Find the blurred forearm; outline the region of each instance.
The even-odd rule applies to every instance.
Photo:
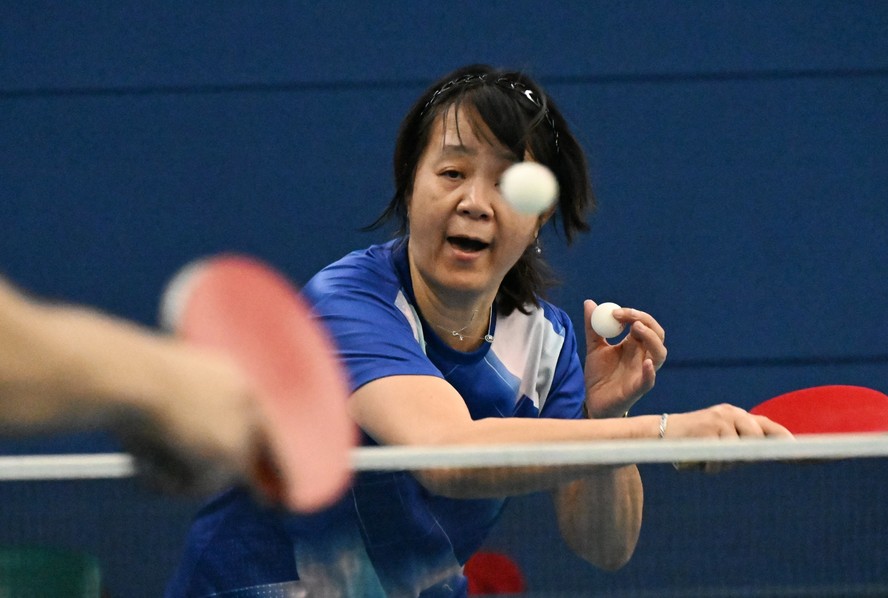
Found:
[[[0,429],[10,432],[51,429],[63,426],[67,429],[103,423],[109,416],[132,405],[144,407],[146,398],[160,395],[155,387],[163,380],[155,375],[165,361],[163,346],[168,341],[134,325],[84,308],[40,304],[28,299],[0,280]]]

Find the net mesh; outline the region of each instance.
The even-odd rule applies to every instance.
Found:
[[[506,476],[511,468],[533,465],[558,473],[566,482],[587,466],[638,463],[644,485],[645,503],[641,535],[632,560],[616,572],[599,571],[573,554],[561,540],[549,492],[538,492],[511,498],[501,518],[483,546],[478,575],[509,571],[521,577],[526,596],[888,596],[888,508],[884,507],[888,491],[888,435],[801,436],[790,442],[765,440],[605,442],[570,444],[419,448],[388,447],[356,449],[353,456],[354,469],[367,472],[431,469],[489,468],[493,475]],[[199,501],[156,495],[133,477],[133,463],[126,454],[0,457],[0,547],[44,546],[88,553],[100,562],[106,596],[160,596],[181,552],[183,539]],[[686,464],[728,461],[734,466],[713,476]]]

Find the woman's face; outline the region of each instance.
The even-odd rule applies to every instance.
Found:
[[[449,110],[445,119],[436,119],[428,143],[417,165],[412,194],[408,199],[409,253],[414,276],[419,275],[423,284],[441,297],[451,294],[493,300],[504,277],[536,237],[545,217],[522,214],[511,208],[499,193],[499,177],[518,159],[504,146],[499,144],[471,107],[462,107],[458,110]]]

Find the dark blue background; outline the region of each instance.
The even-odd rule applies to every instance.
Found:
[[[453,68],[472,61],[522,68],[539,79],[564,110],[587,150],[601,206],[590,233],[569,250],[550,232],[543,247],[564,281],[553,297],[581,325],[581,299],[611,300],[652,312],[667,329],[670,360],[638,412],[683,411],[725,401],[746,407],[788,390],[821,384],[860,384],[888,392],[888,239],[888,4],[878,1],[650,1],[629,2],[252,2],[31,2],[0,6],[0,271],[25,289],[48,298],[83,303],[153,326],[162,285],[186,260],[220,251],[244,251],[270,261],[299,282],[344,253],[385,237],[356,231],[374,219],[392,192],[389,160],[396,128],[412,101],[429,82]],[[720,584],[755,586],[800,581],[886,582],[884,491],[867,486],[886,474],[881,461],[833,470],[762,467],[705,480],[646,466],[647,518],[636,558],[624,572],[605,576],[576,563],[542,565],[538,555],[561,550],[552,527],[528,534],[538,498],[521,501],[493,541],[508,543],[539,588],[664,589]],[[81,546],[100,554],[115,596],[155,596],[169,572],[193,503],[146,495],[133,484],[55,483],[0,487],[0,542],[43,541]],[[852,509],[869,517],[863,530],[829,549],[821,543],[795,552],[824,551],[828,558],[787,566],[757,547],[835,537],[822,523]],[[4,452],[115,450],[113,440],[91,435],[4,443]],[[776,514],[797,511],[800,499],[814,523],[792,525]],[[66,525],[36,525],[57,513]]]

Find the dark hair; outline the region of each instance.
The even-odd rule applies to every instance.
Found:
[[[457,109],[464,103],[473,107],[498,141],[511,150],[520,160],[527,150],[533,159],[551,168],[559,183],[558,209],[552,221],[560,219],[567,242],[571,242],[575,234],[589,229],[585,214],[595,208],[595,200],[589,181],[585,155],[560,112],[545,92],[524,73],[494,69],[486,65],[471,65],[459,69],[442,77],[422,94],[401,123],[394,154],[395,193],[385,210],[369,228],[374,229],[391,220],[398,222],[398,235],[407,234],[408,222],[407,202],[412,190],[417,165],[429,141],[435,119],[451,108]],[[536,251],[528,249],[504,277],[497,296],[497,310],[506,315],[517,309],[524,312],[527,304],[539,305],[538,300],[554,282],[547,265]]]

